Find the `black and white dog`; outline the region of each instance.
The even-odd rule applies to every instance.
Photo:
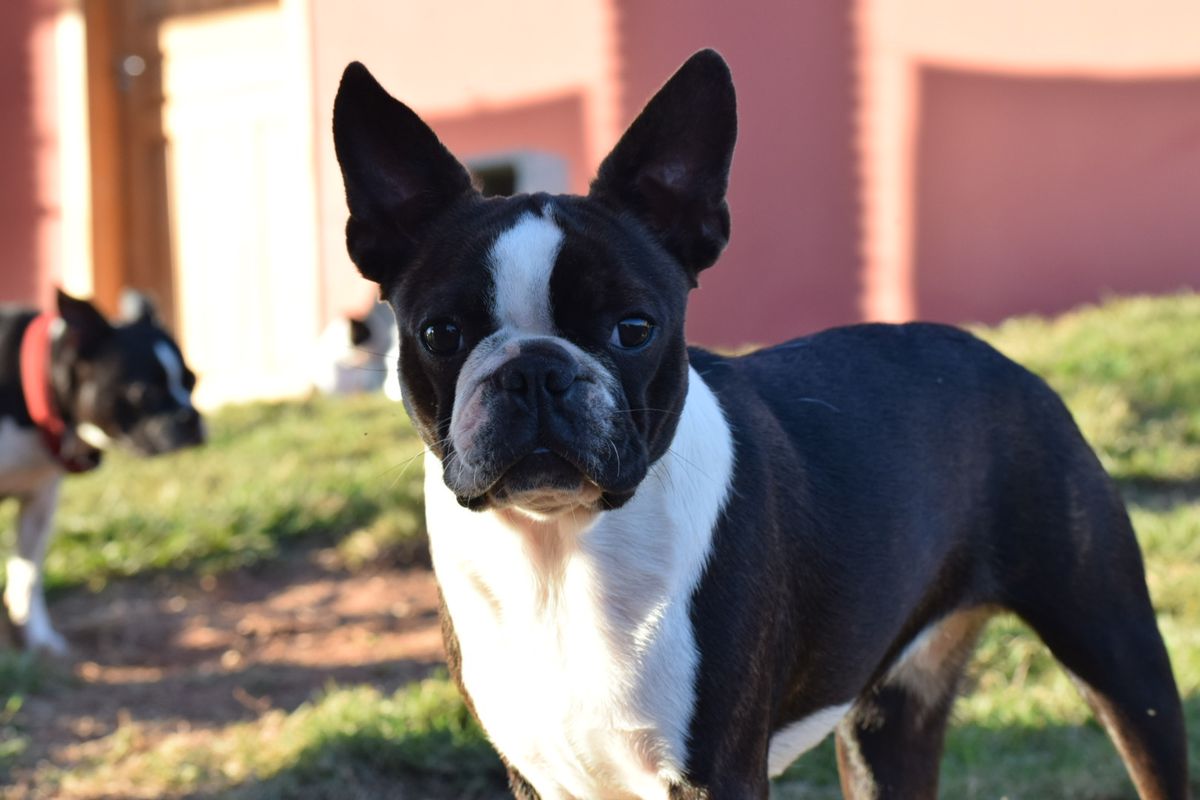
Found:
[[[67,473],[89,471],[100,464],[102,450],[115,441],[144,456],[163,453],[203,442],[203,423],[190,398],[195,379],[172,338],[159,326],[147,301],[139,296],[126,296],[126,323],[113,327],[90,303],[58,292],[56,315],[22,308],[0,307],[0,499],[16,497],[20,505],[15,555],[8,558],[4,599],[10,621],[16,625],[27,647],[60,655],[67,651],[66,641],[51,626],[42,591],[42,563],[50,536],[61,478]]]
[[[427,445],[427,517],[452,672],[509,769],[512,789],[521,798],[763,798],[772,775],[835,730],[844,792],[854,798],[934,798],[943,733],[962,671],[985,619],[1005,609],[1027,620],[1079,682],[1119,749],[1143,799],[1178,800],[1188,794],[1180,701],[1147,592],[1140,552],[1120,497],[1058,398],[1042,381],[965,332],[937,325],[863,325],[837,329],[733,359],[685,346],[686,295],[727,244],[730,220],[725,194],[736,129],[734,90],[724,60],[707,50],[691,58],[648,104],[601,166],[587,197],[535,195],[483,200],[463,168],[410,109],[390,97],[360,63],[347,67],[335,103],[333,133],[348,196],[348,251],[364,276],[380,284],[398,319],[403,402]]]
[[[322,394],[339,395],[376,391],[382,388],[390,399],[399,400],[399,382],[395,371],[398,357],[395,319],[389,306],[382,302],[376,302],[364,316],[340,316],[330,321],[319,337],[313,357],[311,380],[313,388]]]

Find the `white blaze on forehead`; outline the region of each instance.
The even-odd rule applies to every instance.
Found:
[[[550,277],[563,240],[563,232],[548,215],[543,217],[528,213],[521,216],[514,225],[499,236],[491,248],[488,259],[495,287],[493,313],[499,326],[523,332],[553,334],[550,298]]]
[[[167,378],[168,389],[175,400],[182,406],[186,408],[191,406],[191,398],[189,393],[183,385],[183,365],[173,348],[164,341],[159,341],[154,344],[154,351],[166,374]]]

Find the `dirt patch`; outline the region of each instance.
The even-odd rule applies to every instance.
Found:
[[[88,742],[112,733],[123,723],[137,722],[141,735],[151,737],[198,731],[258,717],[272,709],[290,711],[330,684],[370,683],[387,692],[425,676],[442,664],[443,655],[436,611],[437,591],[431,572],[421,569],[386,570],[348,574],[331,566],[327,551],[297,553],[263,568],[216,577],[161,579],[115,583],[99,594],[76,590],[57,599],[50,608],[57,627],[73,645],[73,663],[50,665],[47,686],[26,700],[20,719],[31,743],[14,770],[7,797],[38,797],[34,772],[41,761],[66,769],[88,755]]]

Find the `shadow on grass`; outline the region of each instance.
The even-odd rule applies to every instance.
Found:
[[[492,800],[506,795],[506,775],[502,764],[444,673],[439,677],[417,681],[389,695],[368,687],[333,689],[296,712],[283,723],[282,733],[291,743],[275,758],[267,757],[258,762],[260,778],[226,788],[192,793],[190,798],[217,797],[256,800],[297,797],[310,798],[459,798],[463,800]]]
[[[508,796],[505,770],[497,755],[485,741],[460,742],[446,730],[410,734],[393,741],[376,733],[340,734],[307,748],[298,755],[294,765],[267,778],[222,791],[188,796],[191,800],[203,798],[228,798],[232,800],[266,800],[278,798],[380,798],[444,798],[458,800],[497,800]]]
[[[1117,479],[1116,482],[1127,504],[1144,506],[1157,511],[1165,511],[1200,500],[1200,476],[1176,479],[1147,477]]]
[[[12,766],[28,745],[27,737],[16,723],[16,719],[27,695],[37,691],[43,684],[44,676],[36,658],[30,654],[0,649],[0,783],[7,782]]]
[[[1006,725],[961,724],[951,727],[941,765],[940,797],[970,800],[993,800],[1004,797],[1014,800],[1038,800],[1049,797],[1058,800],[1137,800],[1137,795],[1114,746],[1094,718],[1081,725],[1059,723]],[[834,741],[831,736],[817,748],[801,758],[778,782],[774,800],[832,800],[839,797]],[[1200,791],[1200,696],[1194,695],[1184,699],[1184,710],[1187,723],[1191,788],[1193,795]]]
[[[218,793],[194,794],[190,798],[230,797],[240,800],[270,800],[274,798],[420,798],[424,800],[480,800],[507,797],[502,765],[470,721],[464,718],[454,721],[460,727],[391,731],[374,725],[355,731],[331,731],[300,751],[290,765],[274,774]],[[1015,725],[996,727],[973,724],[955,726],[950,735],[942,765],[941,797],[980,800],[1007,797],[1016,800],[1053,797],[1062,800],[1136,800],[1136,794],[1111,743],[1094,721],[1083,725]],[[833,800],[841,797],[831,736],[777,781],[774,797],[780,800]],[[1193,794],[1200,791],[1200,740],[1194,735],[1189,739]],[[1200,727],[1200,696],[1184,702],[1190,731]]]

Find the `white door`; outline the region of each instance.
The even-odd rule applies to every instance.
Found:
[[[307,388],[307,364],[317,332],[318,298],[312,182],[307,139],[312,125],[297,102],[297,82],[307,79],[293,58],[280,8],[272,3],[165,19],[158,32],[163,61],[163,112],[177,309],[183,348],[200,378],[196,397],[202,405],[253,398],[294,394]]]

